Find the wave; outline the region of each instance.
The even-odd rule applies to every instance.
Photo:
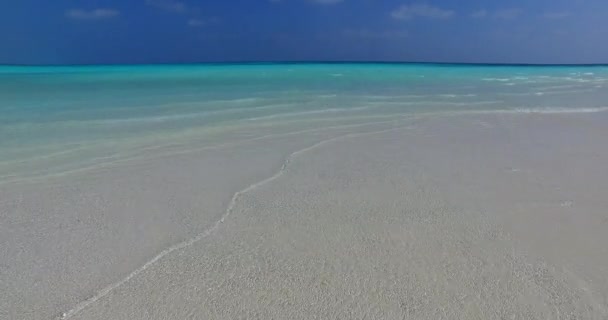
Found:
[[[437,100],[433,101],[385,101],[369,102],[376,106],[382,105],[389,106],[431,106],[463,106],[486,105],[490,105],[503,103],[505,101],[499,100],[491,100],[469,101],[456,102],[454,101],[444,101]]]
[[[484,81],[495,82],[508,82],[512,80],[512,78],[483,78],[480,80]]]
[[[602,107],[591,107],[577,108],[555,107],[523,108],[508,109],[492,110],[476,110],[457,112],[455,113],[474,114],[572,114],[591,113],[608,112],[608,106],[604,106]]]
[[[553,107],[539,108],[524,108],[506,109],[484,110],[459,110],[447,111],[425,112],[412,114],[419,116],[448,116],[479,115],[495,115],[502,114],[513,115],[536,114],[540,115],[561,114],[584,114],[593,113],[608,112],[608,106],[603,107],[572,108]]]
[[[594,113],[608,111],[608,106],[603,107],[598,107],[576,108],[550,107],[542,108],[520,108],[512,110],[511,113],[518,113],[541,114],[560,114],[583,113]]]
[[[441,97],[450,98],[467,97],[474,97],[478,95],[476,94],[440,94],[437,96]]]
[[[272,104],[254,107],[238,108],[228,108],[224,109],[203,111],[199,112],[183,113],[171,115],[166,115],[143,117],[121,119],[93,120],[91,122],[108,124],[127,123],[147,123],[164,122],[172,120],[191,119],[193,118],[217,115],[223,115],[255,111],[275,109],[287,109],[295,105],[292,103],[279,103],[277,104]]]
[[[593,89],[568,90],[546,90],[546,88],[537,88],[537,90],[541,90],[545,89],[546,91],[513,92],[509,93],[504,92],[498,93],[498,95],[505,96],[534,96],[532,95],[538,96],[549,95],[572,94],[576,94],[594,92],[596,91]]]
[[[0,131],[5,130],[9,131],[22,130],[31,130],[37,127],[51,126],[56,127],[89,127],[96,126],[100,127],[113,126],[136,125],[140,125],[162,123],[184,120],[200,119],[205,117],[226,115],[276,109],[288,109],[296,105],[292,103],[279,103],[254,107],[236,108],[230,108],[215,110],[211,110],[196,112],[189,112],[151,116],[134,117],[124,118],[90,119],[64,120],[47,122],[22,122],[4,126],[0,126]],[[234,120],[242,120],[238,118]]]
[[[308,111],[297,112],[285,113],[270,115],[244,119],[242,120],[249,121],[254,121],[281,118],[299,116],[314,115],[316,114],[335,113],[354,111],[359,111],[368,109],[372,108],[368,106],[365,107],[338,108],[332,108],[316,110]]]

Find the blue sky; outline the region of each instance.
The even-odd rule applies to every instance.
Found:
[[[19,64],[134,63],[154,63],[222,61],[297,60],[354,60],[531,63],[608,63],[608,1],[604,0],[440,0],[418,1],[395,0],[96,0],[19,0],[0,2],[0,63]]]

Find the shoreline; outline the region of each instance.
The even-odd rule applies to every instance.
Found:
[[[76,167],[68,170],[44,174],[37,174],[32,176],[7,178],[4,180],[0,179],[0,186],[5,185],[33,183],[55,178],[61,178],[65,176],[83,174],[87,172],[124,164],[128,165],[130,162],[144,161],[156,158],[169,157],[178,154],[194,153],[204,150],[210,150],[228,148],[266,139],[270,139],[280,136],[289,136],[319,131],[329,131],[343,128],[364,127],[379,124],[393,123],[397,117],[403,121],[419,119],[427,119],[447,117],[455,117],[493,115],[512,115],[516,116],[537,115],[570,115],[599,113],[604,114],[608,113],[608,106],[605,107],[583,108],[525,108],[498,110],[471,110],[403,113],[384,115],[379,115],[375,117],[394,119],[384,121],[347,123],[333,126],[324,126],[314,127],[297,131],[265,134],[246,139],[221,141],[227,137],[220,136],[214,141],[209,141],[207,145],[195,145],[201,142],[189,143],[195,147],[178,148],[190,145],[187,140],[177,140],[170,144],[144,147],[138,149],[129,156],[116,156],[110,160],[93,162],[89,165]],[[349,121],[374,118],[373,116],[362,116],[358,118],[347,118]],[[310,119],[312,123],[318,124],[323,119]],[[228,137],[236,133],[225,133]],[[330,121],[336,120],[326,119]]]

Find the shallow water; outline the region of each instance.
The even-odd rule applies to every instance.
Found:
[[[97,66],[34,67],[4,66],[0,70],[0,181],[18,180],[23,178],[84,168],[135,156],[151,148],[180,145],[189,146],[252,138],[269,132],[322,127],[334,124],[353,123],[371,118],[389,118],[417,113],[454,112],[592,112],[605,110],[608,97],[608,67],[470,66],[466,65],[386,64],[220,64],[215,65]]]

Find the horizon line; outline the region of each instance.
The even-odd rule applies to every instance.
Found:
[[[394,64],[454,66],[506,66],[539,67],[545,66],[548,67],[589,67],[608,66],[608,62],[604,63],[514,63],[492,62],[449,62],[427,61],[410,61],[388,60],[278,60],[274,61],[260,60],[235,60],[233,61],[218,61],[196,62],[165,62],[143,63],[78,63],[70,64],[66,63],[50,64],[22,64],[0,63],[0,67],[76,67],[115,66],[182,66],[192,65],[190,66],[203,65],[279,65],[302,64]]]

